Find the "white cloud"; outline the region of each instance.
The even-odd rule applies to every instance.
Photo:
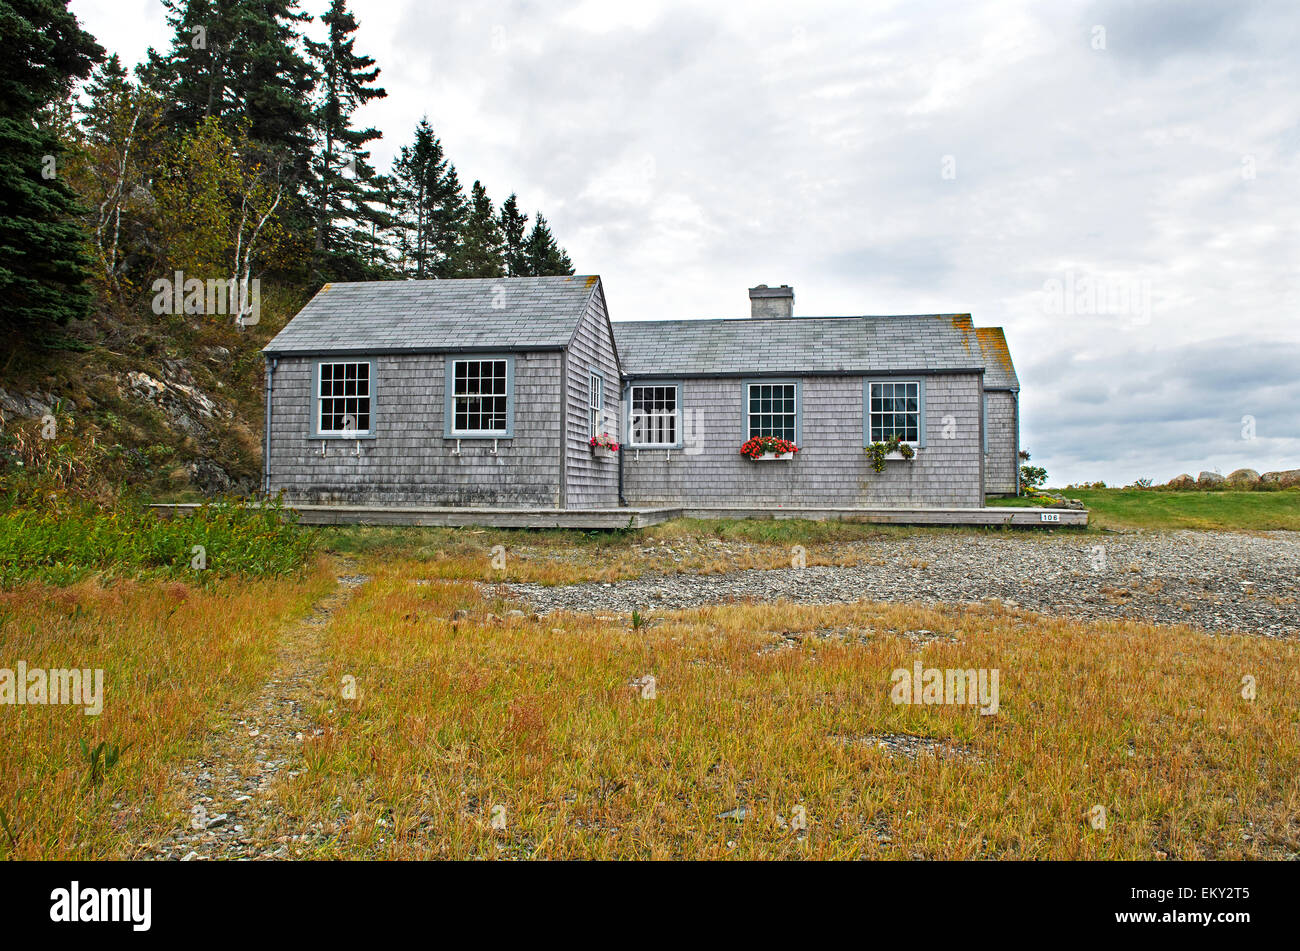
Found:
[[[1023,441],[1056,479],[1121,481],[1212,467],[1297,467],[1300,439],[1295,386],[1259,382],[1263,365],[1298,340],[1294,315],[1300,302],[1300,76],[1294,68],[1300,13],[1292,4],[1192,0],[1177,7],[1147,2],[913,2],[878,5],[767,0],[704,5],[650,0],[627,4],[485,0],[457,15],[416,0],[353,4],[362,23],[357,48],[378,58],[389,95],[362,117],[386,132],[376,156],[386,162],[426,112],[466,182],[481,178],[497,201],[514,190],[527,210],[542,209],[580,270],[602,273],[616,319],[745,314],[748,285],[793,283],[800,314],[971,312],[980,325],[1005,325],[1024,388]],[[134,1],[135,16],[122,16],[123,0],[71,0],[89,29],[131,61],[167,37],[161,4]],[[1043,284],[1068,272],[1109,285],[1149,287],[1151,314],[1050,314]],[[1260,419],[1258,440],[1233,439],[1241,416]],[[1106,49],[1093,49],[1093,25],[1106,27]],[[941,177],[943,156],[953,156],[956,178]]]

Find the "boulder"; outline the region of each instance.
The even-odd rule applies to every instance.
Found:
[[[1266,472],[1260,477],[1260,481],[1264,483],[1276,483],[1285,486],[1300,484],[1300,469],[1295,469],[1291,470],[1275,471]]]
[[[1247,468],[1232,471],[1227,477],[1227,482],[1235,484],[1253,484],[1260,482],[1260,474],[1255,470]]]
[[[1189,474],[1184,473],[1179,475],[1167,483],[1168,488],[1185,489],[1194,487],[1197,481]]]
[[[1197,478],[1197,484],[1202,486],[1222,484],[1225,481],[1223,476],[1215,472],[1205,471],[1201,471]]]

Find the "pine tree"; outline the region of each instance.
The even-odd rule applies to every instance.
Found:
[[[458,277],[475,278],[489,278],[506,276],[503,257],[504,245],[500,226],[492,203],[480,181],[475,180],[472,187],[469,211],[465,223],[456,271]]]
[[[138,263],[139,255],[123,255],[123,248],[139,249],[149,243],[146,237],[152,215],[148,188],[167,153],[161,121],[163,105],[154,94],[129,77],[115,53],[94,72],[79,96],[81,146],[70,168],[70,183],[90,205],[86,226],[93,242],[98,273],[112,285],[117,285],[129,266]]]
[[[574,270],[567,254],[556,242],[543,215],[539,212],[535,217],[535,225],[524,243],[523,250],[527,274],[535,276],[572,275]]]
[[[92,72],[81,93],[80,124],[88,139],[99,142],[106,142],[119,133],[114,127],[113,117],[122,103],[131,95],[132,84],[118,54],[114,52]]]
[[[0,327],[39,338],[53,326],[84,315],[91,299],[84,282],[88,263],[83,249],[84,235],[74,218],[84,212],[61,172],[66,153],[51,123],[54,109],[66,106],[74,78],[85,78],[104,53],[91,35],[82,30],[64,0],[0,0],[0,41],[5,53],[0,59]]]
[[[500,225],[503,241],[503,253],[506,276],[523,276],[527,274],[527,263],[523,251],[528,216],[520,212],[516,196],[513,192],[502,204],[500,216]]]
[[[447,170],[434,194],[434,201],[431,211],[431,229],[430,246],[433,252],[432,276],[438,278],[452,278],[457,276],[456,267],[461,251],[461,245],[469,207],[455,167],[447,160]]]
[[[235,101],[242,111],[238,121],[247,120],[249,137],[267,148],[288,156],[290,165],[301,177],[305,175],[311,150],[312,96],[316,80],[315,71],[297,50],[303,41],[299,25],[311,19],[310,15],[297,10],[297,0],[244,0],[240,6],[238,57],[233,60],[232,87]]]
[[[192,133],[204,118],[217,117],[232,131],[237,121],[247,122],[250,137],[264,148],[289,155],[300,176],[304,174],[311,141],[311,96],[315,80],[313,69],[297,50],[302,40],[299,25],[311,17],[297,10],[297,0],[163,0],[174,36],[166,55],[151,50],[143,73],[153,89],[171,104],[166,117],[174,130],[184,134]]]
[[[367,102],[387,96],[385,90],[373,85],[380,72],[373,58],[355,53],[354,46],[358,23],[347,9],[346,0],[332,0],[329,10],[321,17],[330,32],[327,43],[307,42],[307,49],[319,67],[321,96],[314,118],[320,152],[312,164],[317,270],[322,271],[326,259],[333,255],[336,266],[348,267],[345,258],[353,258],[353,266],[364,259],[368,246],[367,228],[376,228],[386,219],[383,210],[375,206],[383,200],[365,146],[382,135],[374,128],[354,129],[350,123],[355,110]]]
[[[426,118],[418,124],[413,145],[402,147],[393,166],[394,189],[397,208],[396,242],[402,273],[417,278],[454,277],[455,263],[466,213],[465,199],[456,174]]]

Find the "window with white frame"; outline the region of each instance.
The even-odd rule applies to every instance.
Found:
[[[791,442],[797,442],[797,388],[795,383],[750,383],[748,387],[747,437],[771,436]]]
[[[679,444],[679,425],[678,386],[670,384],[655,384],[651,385],[633,385],[630,392],[629,445],[636,448],[674,447]]]
[[[318,432],[322,434],[368,434],[371,426],[371,383],[369,362],[320,363],[318,375],[317,412]]]
[[[921,429],[920,406],[920,386],[918,382],[891,382],[871,382],[869,399],[870,427],[870,441],[875,442],[886,442],[892,437],[897,437],[900,441],[915,444],[919,442]]]
[[[454,361],[452,374],[451,431],[453,435],[506,435],[509,428],[508,417],[508,361],[504,359],[459,359]]]
[[[603,396],[603,389],[604,381],[601,375],[593,371],[589,378],[589,437],[594,438],[602,434],[601,429],[604,405]]]

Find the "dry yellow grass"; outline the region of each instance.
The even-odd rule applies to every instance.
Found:
[[[741,604],[656,617],[648,628],[577,615],[501,620],[505,607],[487,587],[459,581],[418,583],[430,566],[414,562],[381,567],[370,587],[336,617],[329,630],[329,668],[315,716],[323,735],[305,745],[307,771],[281,788],[283,833],[313,829],[300,854],[328,857],[761,858],[1224,858],[1293,856],[1300,848],[1299,648],[1292,643],[1130,623],[1072,623],[988,609],[939,610],[897,605],[810,606]],[[920,659],[926,667],[999,668],[1001,710],[991,717],[967,707],[894,705],[889,698],[890,672]],[[950,741],[957,754],[900,757],[860,738],[902,733]],[[656,677],[656,699],[643,699],[630,682],[647,674]],[[339,685],[355,676],[360,699],[340,703]],[[920,628],[945,636],[920,645],[904,634]],[[1105,807],[1106,829],[1094,829],[1087,817],[1095,805]],[[1243,700],[1241,679],[1255,676],[1259,698]],[[809,818],[806,832],[790,827],[798,806]],[[717,816],[740,805],[749,811],[743,822]],[[493,808],[504,809],[505,829],[493,828]]]
[[[237,706],[264,681],[279,627],[334,587],[334,576],[322,562],[302,577],[267,581],[222,579],[200,588],[180,582],[116,582],[105,588],[92,580],[62,589],[33,585],[0,594],[0,667],[14,670],[21,659],[31,668],[103,668],[104,702],[101,714],[87,717],[81,706],[0,706],[0,805],[7,828],[0,828],[0,858],[129,858],[177,824],[188,809],[171,784],[175,767],[195,756],[206,733],[218,727],[222,708]],[[101,742],[126,748],[119,761],[94,788],[86,783],[88,767],[79,742],[93,748]]]
[[[970,609],[863,603],[831,606],[747,603],[653,615],[636,631],[628,619],[580,615],[510,618],[482,553],[472,547],[437,562],[376,552],[361,559],[373,578],[329,618],[320,636],[323,665],[304,743],[271,791],[270,825],[254,832],[266,844],[289,843],[290,855],[326,858],[1280,858],[1300,852],[1300,644],[1248,636],[1212,637],[1192,630],[1126,622],[1087,623],[1048,619],[991,606]],[[266,679],[278,628],[333,588],[333,574],[320,565],[305,582],[229,583],[204,591],[166,584],[32,588],[0,598],[3,657],[46,664],[108,667],[110,700],[99,719],[72,708],[1,708],[0,802],[18,833],[18,857],[137,856],[186,821],[188,806],[168,781],[219,733]],[[998,669],[1000,710],[991,717],[965,706],[895,705],[890,698],[891,672],[920,660],[925,667]],[[81,789],[80,736],[135,744],[97,792]],[[591,579],[610,566],[559,550],[528,555],[521,575]],[[908,757],[877,745],[876,736],[929,737],[941,750]],[[787,558],[784,546],[756,546],[745,558]],[[628,571],[662,556],[629,552]],[[1257,680],[1256,700],[1241,697],[1245,674]],[[1088,822],[1096,805],[1107,812],[1104,830]],[[653,675],[654,699],[633,682]],[[342,696],[348,678],[356,678],[357,700]],[[718,817],[740,807],[744,820]]]

